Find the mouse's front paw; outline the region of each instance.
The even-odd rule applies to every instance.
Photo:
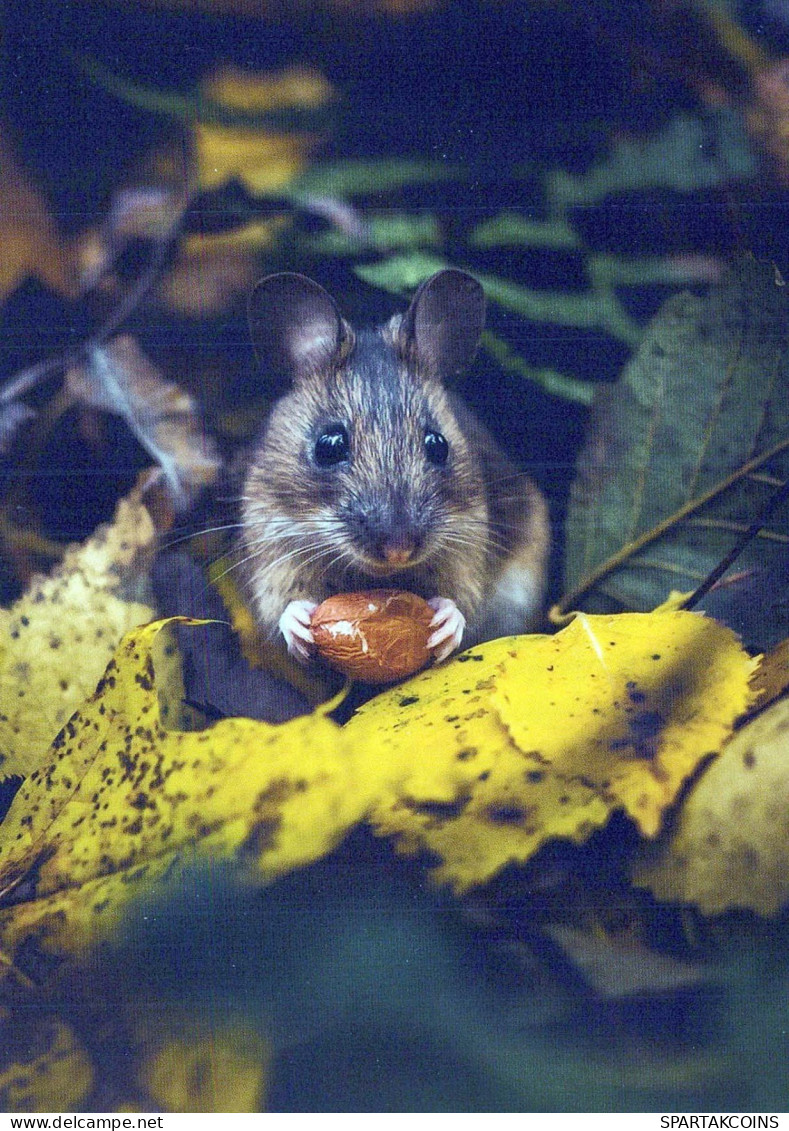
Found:
[[[442,662],[454,651],[458,648],[462,640],[466,624],[465,617],[452,599],[440,597],[434,597],[427,602],[430,607],[436,611],[430,626],[435,629],[427,642],[427,647],[434,652],[435,662]]]
[[[311,628],[311,617],[317,607],[317,603],[306,599],[290,601],[279,618],[278,626],[285,640],[289,654],[302,663],[306,663],[310,658],[314,640]]]

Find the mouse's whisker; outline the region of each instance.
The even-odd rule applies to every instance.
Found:
[[[308,567],[331,551],[331,547],[295,546],[279,555],[271,561],[266,563],[262,568],[257,571],[259,577],[289,561],[294,561],[301,556],[303,560],[298,564],[303,568]],[[268,543],[263,543],[261,549],[250,557],[261,556],[264,549],[268,547]]]
[[[160,546],[160,550],[164,551],[182,543],[194,539],[203,537],[213,533],[239,529],[243,528],[243,523],[239,522],[235,522],[216,526],[193,530],[173,538],[169,539]]]
[[[503,553],[507,551],[507,543],[489,531],[481,536],[459,531],[450,530],[442,532],[442,542],[446,545],[467,549],[473,549]]]
[[[493,477],[487,482],[491,485],[499,485],[507,483],[527,481],[532,487],[534,486],[533,471],[517,469],[505,474]]]

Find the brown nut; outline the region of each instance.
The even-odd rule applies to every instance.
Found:
[[[371,683],[388,683],[404,678],[425,666],[432,657],[426,643],[433,630],[429,627],[435,612],[423,599],[410,592],[386,589],[377,589],[336,595],[329,598],[316,609],[311,619],[311,628],[319,655],[331,666],[352,678]]]

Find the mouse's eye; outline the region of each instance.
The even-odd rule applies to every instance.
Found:
[[[346,428],[341,424],[332,424],[325,428],[316,441],[314,451],[314,458],[318,466],[325,467],[330,466],[349,460],[349,438]]]
[[[449,454],[449,446],[447,440],[441,433],[434,431],[428,431],[425,436],[424,443],[426,456],[429,462],[438,466],[444,465],[447,461]]]

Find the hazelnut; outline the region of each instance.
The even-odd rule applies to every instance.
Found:
[[[310,622],[318,653],[332,667],[355,679],[371,683],[388,683],[407,677],[426,665],[432,657],[426,643],[433,630],[429,626],[435,612],[423,599],[409,592],[389,589],[377,589],[336,595],[329,598],[316,609]]]

